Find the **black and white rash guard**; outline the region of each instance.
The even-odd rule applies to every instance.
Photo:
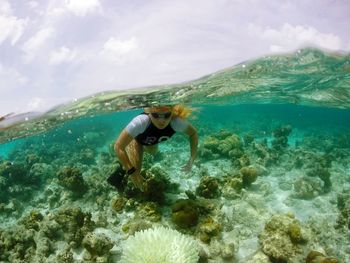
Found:
[[[163,129],[159,129],[151,122],[150,118],[147,114],[143,113],[134,118],[126,127],[126,131],[142,145],[154,145],[169,139],[175,132],[185,132],[189,124],[186,120],[176,117],[171,120],[168,126]]]

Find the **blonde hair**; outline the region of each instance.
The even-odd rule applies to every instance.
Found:
[[[181,118],[186,119],[191,115],[194,110],[194,109],[185,106],[181,104],[179,104],[172,107],[173,116]]]
[[[173,106],[169,105],[162,106],[148,107],[147,107],[143,110],[147,113],[149,113],[159,111],[170,111],[173,113],[173,117],[178,117],[183,119],[187,119],[195,110],[192,108],[185,106],[181,104],[178,104]]]

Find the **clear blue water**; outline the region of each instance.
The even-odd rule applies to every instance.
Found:
[[[298,136],[302,137],[305,134],[311,134],[316,132],[323,136],[335,136],[343,134],[346,135],[350,134],[350,110],[344,109],[305,106],[292,104],[257,104],[229,105],[192,105],[195,111],[192,117],[191,121],[197,128],[201,136],[208,135],[222,129],[232,130],[242,136],[247,133],[251,133],[258,137],[271,137],[274,129],[287,124],[292,125],[293,129],[291,136]],[[95,141],[95,145],[102,146],[107,145],[115,140],[120,132],[128,123],[133,117],[142,112],[142,108],[123,112],[103,114],[97,116],[87,117],[83,117],[66,122],[41,134],[12,141],[1,145],[1,155],[5,160],[10,152],[24,144],[44,143],[44,145],[52,143],[70,144],[83,141],[86,133],[98,133],[104,136]]]

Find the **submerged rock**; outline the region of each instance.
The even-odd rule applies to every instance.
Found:
[[[273,131],[273,136],[276,138],[282,137],[286,137],[289,136],[292,131],[292,126],[290,125],[284,125],[278,128]]]
[[[233,156],[238,157],[243,155],[243,143],[241,139],[238,135],[225,130],[223,130],[211,135],[204,138],[203,144],[201,146],[199,150],[199,156],[203,158],[210,159],[225,158],[229,158]]]
[[[274,138],[271,143],[274,150],[279,151],[283,150],[288,147],[288,137],[292,131],[292,126],[290,125],[285,125],[278,128],[273,131],[273,136]]]
[[[89,252],[92,258],[94,258],[104,256],[106,257],[114,245],[114,244],[108,237],[103,234],[88,233],[84,238],[82,242],[82,246]]]
[[[230,244],[224,244],[221,250],[221,255],[224,260],[232,260],[234,259],[235,247],[233,243],[228,243]]]
[[[82,196],[87,190],[87,186],[84,180],[81,172],[78,168],[70,167],[63,167],[58,171],[57,175],[60,185],[61,185],[72,192],[74,196]]]
[[[0,203],[6,203],[12,198],[20,200],[28,200],[32,197],[36,190],[40,189],[42,182],[42,178],[40,174],[30,173],[29,168],[25,163],[5,161],[0,161]]]
[[[81,209],[76,207],[71,208],[63,208],[59,210],[57,214],[55,214],[53,219],[59,224],[62,229],[65,240],[69,243],[74,247],[79,247],[84,237],[87,233],[92,231],[95,223],[91,219],[91,213],[84,213]]]
[[[66,249],[58,253],[56,260],[57,260],[57,263],[74,263],[74,260],[73,253],[70,249]]]
[[[156,222],[160,221],[162,217],[159,206],[158,205],[156,202],[146,202],[140,204],[137,210],[137,216],[144,219],[147,219],[152,222]]]
[[[258,172],[256,168],[252,167],[242,167],[240,170],[240,174],[242,175],[242,179],[243,187],[248,187],[254,182],[255,182],[258,176]]]
[[[323,182],[323,189],[326,193],[330,191],[332,186],[331,180],[330,179],[331,175],[328,169],[316,166],[311,169],[307,170],[306,174],[309,176],[314,177],[319,177]]]
[[[197,225],[199,217],[199,212],[196,204],[193,200],[187,199],[178,199],[172,206],[172,221],[178,226],[182,228],[188,228]]]
[[[334,258],[332,258],[328,257],[321,253],[317,251],[310,251],[306,259],[306,263],[341,263],[341,262]]]
[[[199,237],[201,241],[205,243],[209,243],[212,239],[212,238],[220,236],[221,232],[223,228],[222,225],[211,217],[207,217],[200,223],[199,228]]]
[[[323,183],[321,179],[314,177],[303,176],[295,181],[294,184],[294,192],[291,196],[302,199],[311,199],[316,197],[320,195],[324,192],[323,187]]]
[[[116,197],[112,199],[111,205],[112,209],[118,213],[121,213],[123,210],[127,202],[127,199],[123,197]]]
[[[137,232],[151,228],[152,228],[152,224],[142,219],[134,219],[130,220],[122,226],[122,231],[129,234],[129,235],[133,235]]]
[[[26,229],[33,229],[37,231],[38,231],[40,226],[39,223],[43,220],[43,216],[40,212],[36,210],[32,210],[29,215],[25,216],[18,222],[24,225]]]
[[[220,193],[219,188],[219,184],[218,179],[214,178],[216,177],[204,176],[206,177],[202,177],[198,187],[197,187],[196,191],[197,195],[207,198],[214,198],[218,197]]]
[[[338,227],[340,228],[344,228],[344,227],[350,230],[350,194],[346,193],[342,193],[338,195],[337,200],[337,206],[340,212],[337,222]]]
[[[300,246],[306,242],[306,238],[303,233],[300,222],[292,215],[288,214],[281,214],[277,215],[274,215],[266,224],[263,232],[260,234],[259,239],[263,252],[270,257],[273,262],[291,262],[289,261],[302,253]]]

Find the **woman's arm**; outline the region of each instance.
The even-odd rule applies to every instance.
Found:
[[[114,148],[115,151],[117,156],[119,159],[123,167],[123,169],[127,171],[133,167],[126,151],[126,147],[129,145],[134,138],[124,129],[119,136],[115,143]]]
[[[126,147],[131,143],[134,138],[124,129],[121,133],[117,140],[116,140],[114,148],[117,156],[122,164],[124,170],[127,171],[128,175],[129,175],[136,188],[141,189],[139,190],[144,191],[144,180],[142,176],[140,174],[140,168],[138,167],[134,167],[130,160],[130,159],[126,151]],[[129,170],[131,173],[128,172]]]
[[[198,134],[195,128],[190,124],[189,125],[185,132],[189,137],[190,147],[190,158],[185,166],[182,167],[182,170],[187,172],[191,171],[192,166],[197,154],[198,140]]]

